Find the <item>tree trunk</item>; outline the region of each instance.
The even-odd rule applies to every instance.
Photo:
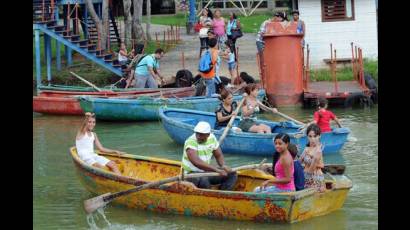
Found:
[[[131,41],[132,35],[132,22],[131,7],[132,1],[130,0],[123,0],[124,10],[124,37],[125,43],[127,47],[131,47],[132,45]]]
[[[110,24],[109,11],[108,13],[109,7],[109,0],[103,0],[102,3],[102,25],[103,27],[101,35],[102,41],[105,41],[101,44],[104,44],[104,49],[107,49],[108,45],[108,42],[111,40],[107,37],[110,36]]]
[[[133,39],[134,39],[139,42],[141,42],[145,40],[145,37],[143,28],[141,24],[142,18],[142,12],[143,0],[133,0],[133,7],[134,11],[133,18],[133,23],[132,27]]]
[[[86,5],[89,13],[92,19],[93,20],[97,30],[98,38],[99,38],[97,44],[98,49],[106,49],[107,47],[107,29],[106,27],[108,23],[107,20],[109,19],[108,16],[108,0],[104,0],[103,2],[102,9],[102,20],[99,18],[95,10],[93,5],[92,0],[86,0]]]
[[[149,42],[151,39],[150,31],[151,15],[151,0],[147,0],[146,5],[147,18],[146,27],[146,37]]]

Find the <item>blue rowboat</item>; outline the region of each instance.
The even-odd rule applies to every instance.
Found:
[[[114,121],[118,120],[125,121],[140,121],[159,120],[158,109],[162,106],[177,108],[194,109],[192,110],[206,111],[210,112],[215,110],[220,101],[217,97],[208,98],[203,96],[174,98],[158,98],[141,96],[135,99],[105,98],[101,98],[86,96],[80,96],[79,99],[81,108],[86,112],[91,112],[95,113],[97,119]],[[265,95],[265,91],[261,90],[259,92],[258,99],[262,100]],[[235,95],[233,100],[242,100],[242,95]]]
[[[263,123],[271,127],[273,134],[264,134],[245,132],[236,132],[231,129],[221,145],[223,153],[230,153],[252,155],[259,155],[270,156],[274,151],[273,138],[279,133],[287,133],[291,138],[291,142],[297,145],[299,149],[299,153],[302,153],[307,143],[307,135],[298,131],[301,126],[290,121],[276,122],[262,120],[257,121]],[[163,127],[171,138],[176,142],[180,144],[184,144],[185,140],[191,135],[196,124],[200,121],[206,121],[211,125],[213,134],[219,139],[225,128],[214,130],[216,120],[215,113],[183,109],[163,108],[159,108],[159,114]],[[347,139],[350,129],[344,128],[334,128],[331,132],[321,134],[321,142],[324,146],[323,153],[336,153],[342,148]],[[241,118],[236,118],[232,126],[237,127]]]

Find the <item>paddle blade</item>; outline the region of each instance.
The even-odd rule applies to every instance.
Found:
[[[102,195],[101,195],[84,201],[84,207],[85,211],[89,214],[92,213],[98,209],[105,206],[105,205],[109,203],[109,201],[104,201],[104,198],[110,195],[111,195],[111,193],[107,193]]]

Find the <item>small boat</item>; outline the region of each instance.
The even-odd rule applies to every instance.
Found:
[[[73,97],[57,97],[37,96],[33,96],[33,112],[48,114],[63,115],[80,115],[84,114],[84,113],[79,103],[77,98]]]
[[[162,93],[170,91],[174,91],[178,89],[184,89],[184,91],[190,92],[195,90],[191,87],[185,87],[183,88],[143,88],[139,89],[135,88],[134,90],[122,91],[103,90],[101,91],[79,91],[69,90],[65,91],[63,90],[39,90],[38,92],[38,96],[57,97],[63,97],[80,95],[103,96],[127,96],[151,93]]]
[[[73,92],[77,92],[75,93],[81,92],[88,93],[93,92],[98,93],[98,92],[95,88],[91,87],[77,86],[63,85],[59,85],[52,84],[48,85],[41,85],[36,88],[40,91],[54,91]],[[101,87],[103,88],[99,88],[105,92],[106,92],[129,93],[135,91],[135,92],[144,91],[148,93],[149,92],[153,92],[158,91],[162,89],[170,89],[168,88],[159,88],[155,89],[143,88],[126,88],[128,89],[119,88]]]
[[[216,108],[220,101],[217,97],[212,97],[208,98],[203,96],[176,98],[163,98],[141,97],[134,99],[103,98],[90,97],[85,96],[80,96],[80,107],[86,112],[91,112],[95,113],[97,119],[115,121],[113,120],[132,121],[142,121],[157,120],[159,119],[158,110],[161,106],[190,109],[204,111],[215,111]],[[260,89],[258,97],[261,101],[265,95],[264,91]],[[242,95],[235,95],[233,100],[242,100]]]
[[[116,198],[112,203],[132,208],[160,213],[175,214],[190,216],[199,216],[218,219],[244,220],[260,222],[272,222],[293,223],[330,213],[341,208],[352,185],[352,181],[346,175],[328,175],[325,179],[327,189],[321,194],[311,188],[293,192],[270,194],[257,193],[251,192],[264,181],[275,177],[259,170],[249,169],[238,171],[238,179],[232,191],[223,191],[216,189],[201,189],[188,182],[172,182],[153,188],[146,189]],[[99,154],[115,162],[118,166],[122,175],[116,175],[106,169],[97,168],[86,164],[78,157],[75,147],[71,147],[70,151],[79,180],[88,191],[95,195],[99,195],[107,193],[113,193],[130,189],[151,182],[180,175],[180,162],[166,159],[127,154],[119,155],[97,152]]]
[[[237,132],[230,130],[221,146],[223,153],[230,153],[252,155],[261,155],[270,156],[274,151],[273,138],[279,133],[287,133],[291,138],[291,142],[297,145],[299,149],[299,153],[302,153],[307,143],[307,136],[299,131],[300,126],[291,121],[277,122],[262,120],[257,121],[270,126],[272,130],[272,134],[265,134],[245,132]],[[193,130],[196,124],[200,121],[205,121],[209,123],[213,129],[215,125],[216,117],[215,113],[184,109],[164,108],[159,108],[159,115],[162,125],[170,137],[176,142],[183,145],[186,139],[193,134]],[[334,128],[331,132],[321,134],[321,142],[324,146],[323,153],[336,153],[342,148],[347,139],[350,129],[344,128]],[[213,130],[212,131],[219,140],[225,128]],[[238,116],[233,123],[233,127],[238,127],[240,120]]]
[[[67,91],[69,92],[59,91],[43,91],[37,96],[33,96],[33,111],[40,113],[62,115],[80,115],[84,114],[84,112],[80,105],[78,98],[76,98],[80,95],[74,94],[79,91]],[[167,90],[155,91],[148,89],[145,94],[143,90],[132,93],[135,95],[127,94],[120,94],[112,93],[104,94],[101,92],[85,92],[91,95],[99,97],[112,98],[116,98],[131,97],[136,98],[140,96],[160,97],[160,96],[164,97],[187,96],[193,95],[195,93],[194,88],[190,87],[186,87],[182,88],[168,88]]]

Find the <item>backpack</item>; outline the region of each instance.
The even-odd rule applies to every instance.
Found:
[[[294,175],[293,173],[294,178],[294,182],[296,191],[299,191],[304,189],[305,185],[304,169],[299,160],[295,160],[294,163]]]
[[[204,54],[201,57],[199,62],[198,71],[202,73],[208,73],[213,69],[212,58],[211,52],[208,50],[206,50]]]

